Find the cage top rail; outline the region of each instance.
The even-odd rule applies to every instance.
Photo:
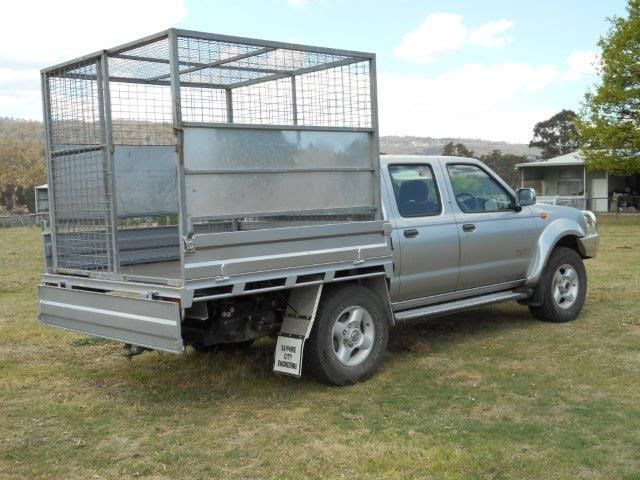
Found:
[[[324,47],[227,35],[181,29],[172,28],[111,48],[97,51],[42,69],[41,74],[53,74],[64,71],[86,62],[100,57],[104,54],[125,60],[169,64],[170,60],[168,55],[164,58],[144,57],[126,54],[132,50],[147,46],[161,40],[170,38],[172,34],[179,38],[183,38],[243,45],[262,48],[253,52],[248,53],[246,57],[250,57],[267,53],[271,51],[282,50],[347,57],[341,60],[325,62],[310,71],[335,67],[344,64],[370,60],[376,58],[374,53]],[[190,61],[179,58],[178,62],[181,67],[185,66],[190,67],[195,71],[205,68],[222,67],[226,64],[241,60],[242,56],[238,58],[224,59],[207,63]],[[279,78],[274,75],[289,76],[307,73],[308,68],[285,71],[272,69],[271,74],[275,76],[267,80],[273,80]],[[158,79],[144,79],[132,78],[127,80],[137,83],[158,83],[163,78],[169,78],[171,74],[161,74]],[[227,68],[250,72],[257,70],[250,66],[235,65]],[[186,70],[181,70],[180,75],[192,72]],[[227,84],[218,88],[230,88]]]

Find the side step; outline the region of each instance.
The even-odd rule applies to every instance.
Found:
[[[500,302],[512,300],[516,300],[527,297],[526,293],[510,291],[505,291],[449,302],[421,307],[414,309],[395,312],[395,319],[397,323],[402,323],[426,317],[449,314],[468,309]]]

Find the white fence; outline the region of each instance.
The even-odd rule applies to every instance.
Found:
[[[15,214],[5,214],[0,216],[0,228],[23,227],[33,227],[41,225],[41,219],[46,219],[46,214],[27,214],[23,215]]]
[[[587,209],[599,213],[635,213],[640,212],[640,196],[634,195],[616,195],[609,197],[595,197],[573,196],[537,196],[537,202],[541,203],[568,206],[581,209]]]

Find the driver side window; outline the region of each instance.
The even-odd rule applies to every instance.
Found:
[[[504,188],[500,185],[488,174],[483,170],[475,165],[461,164],[452,164],[447,167],[457,204],[462,211],[466,213],[492,212],[511,209],[514,208],[513,199]]]

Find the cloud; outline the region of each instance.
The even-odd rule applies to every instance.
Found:
[[[568,69],[562,76],[562,80],[567,81],[571,81],[579,79],[584,75],[592,75],[598,72],[600,58],[597,52],[593,51],[576,51],[571,53],[570,53],[567,59]]]
[[[38,70],[53,64],[124,43],[162,30],[174,25],[186,15],[185,0],[110,0],[108,8],[87,8],[87,0],[63,0],[55,1],[19,0],[3,10],[3,24],[0,34],[0,109],[3,115],[41,119],[39,94],[40,84]],[[28,31],[25,30],[25,19],[29,19]],[[37,100],[34,106],[30,103],[33,98]]]
[[[397,57],[409,60],[415,63],[425,64],[432,63],[462,48],[466,40],[468,32],[463,23],[461,15],[446,13],[435,13],[428,16],[423,23],[413,30],[404,35],[399,45],[395,48],[394,53]]]
[[[462,15],[449,13],[434,13],[429,15],[418,27],[405,34],[394,50],[394,56],[420,64],[430,64],[460,50],[467,44],[488,47],[504,47],[513,40],[506,32],[515,26],[514,22],[505,19],[490,21],[477,28],[471,30],[464,24]]]
[[[518,142],[528,141],[535,122],[550,115],[555,108],[540,106],[521,109],[521,101],[541,91],[558,79],[560,73],[551,65],[532,66],[528,64],[514,62],[494,65],[468,64],[433,77],[419,75],[405,76],[381,73],[379,83],[381,134],[417,135],[439,137],[471,137]]]
[[[39,71],[36,69],[26,69],[4,68],[0,67],[0,92],[5,92],[11,90],[19,90],[30,84],[35,79],[37,84],[39,81]]]
[[[509,20],[503,19],[494,21],[490,21],[475,29],[470,32],[468,40],[469,44],[487,47],[504,47],[512,42],[512,37],[506,32],[514,27],[515,23]]]

